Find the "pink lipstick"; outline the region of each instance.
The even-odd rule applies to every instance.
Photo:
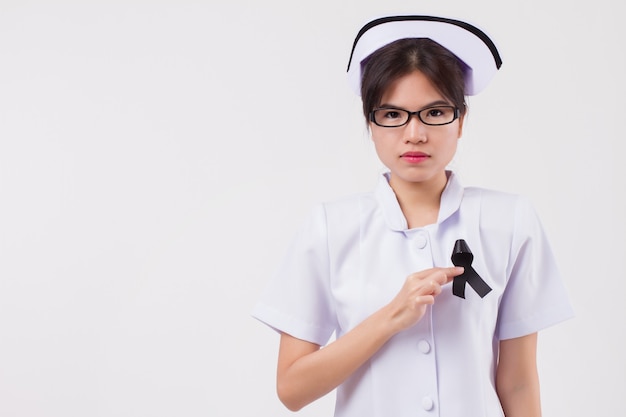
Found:
[[[430,157],[428,154],[421,152],[406,152],[401,155],[402,159],[410,163],[415,164],[420,163],[424,161]]]

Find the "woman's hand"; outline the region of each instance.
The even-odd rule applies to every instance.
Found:
[[[281,337],[277,375],[277,389],[280,400],[291,410],[295,411],[324,395],[339,385],[369,359],[395,334],[414,325],[424,316],[427,305],[433,304],[436,296],[441,293],[441,287],[463,272],[461,267],[434,268],[412,274],[406,278],[405,283],[399,292],[389,304],[374,313],[354,328],[321,350],[319,345],[298,339],[285,333]]]
[[[446,268],[432,268],[409,275],[400,291],[396,296],[386,307],[389,312],[392,325],[396,332],[404,330],[414,325],[424,316],[427,306],[434,304],[436,296],[440,295],[442,286],[452,281],[453,278],[463,273],[464,269],[461,267],[450,267]]]

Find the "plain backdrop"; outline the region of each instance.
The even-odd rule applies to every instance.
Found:
[[[120,0],[0,0],[0,417],[291,416],[276,398],[274,387],[278,335],[250,317],[250,310],[278,263],[289,240],[314,203],[372,189],[381,171],[360,112],[360,102],[347,87],[345,71],[354,36],[364,22],[382,14],[432,14],[468,20],[485,29],[497,42],[505,64],[485,93],[469,99],[470,112],[453,166],[465,183],[527,195],[537,208],[552,243],[577,314],[576,318],[540,333],[539,358],[544,416],[604,416],[621,414],[626,387],[625,277],[622,261],[626,252],[624,138],[626,56],[622,7],[615,1],[516,0],[384,1]],[[299,416],[332,416],[332,394],[300,411]]]

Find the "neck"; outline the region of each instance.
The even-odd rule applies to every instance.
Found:
[[[447,176],[445,172],[429,181],[419,182],[408,182],[400,180],[392,175],[389,182],[395,194],[401,209],[406,219],[409,228],[423,227],[429,224],[436,223],[438,217],[440,204],[441,195],[447,183]]]

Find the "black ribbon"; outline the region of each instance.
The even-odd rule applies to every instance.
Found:
[[[466,282],[472,287],[481,298],[488,294],[492,289],[479,275],[473,268],[471,264],[473,260],[473,255],[467,244],[463,239],[459,239],[455,243],[451,259],[454,265],[464,267],[464,273],[453,278],[453,294],[461,298],[465,298],[465,286]]]

